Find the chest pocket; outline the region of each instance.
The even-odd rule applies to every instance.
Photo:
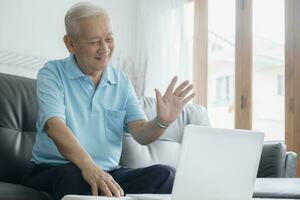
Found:
[[[106,136],[107,140],[111,142],[111,143],[119,146],[121,143],[124,130],[123,131],[124,125],[124,121],[126,113],[126,111],[124,110],[114,110],[104,109],[105,124],[105,128]]]

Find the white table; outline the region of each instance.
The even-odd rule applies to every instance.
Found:
[[[148,194],[143,194],[145,195],[129,195],[126,197],[118,198],[112,197],[94,196],[76,195],[67,195],[61,200],[134,200],[132,199],[136,200],[136,198],[131,198],[137,196],[139,197],[143,196],[143,199],[147,200],[147,199],[151,200],[153,196]],[[156,198],[154,199],[161,200],[169,200],[170,196],[171,195],[158,195],[160,196],[155,195]],[[253,200],[297,200],[295,199],[279,199],[261,198],[253,198]]]

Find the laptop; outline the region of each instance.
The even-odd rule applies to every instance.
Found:
[[[263,133],[255,131],[234,129],[220,129],[194,125],[189,125],[185,127],[181,150],[174,182],[173,190],[171,195],[149,194],[129,194],[125,197],[118,198],[112,197],[89,196],[77,195],[67,195],[61,200],[112,200],[116,199],[147,200],[185,200],[183,199],[196,200],[202,199],[207,200],[248,200],[252,199],[253,191],[262,149],[264,137]]]

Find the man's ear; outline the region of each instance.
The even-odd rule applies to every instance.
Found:
[[[63,39],[66,47],[70,53],[74,53],[74,49],[75,51],[74,46],[74,41],[72,37],[68,34],[66,34]]]

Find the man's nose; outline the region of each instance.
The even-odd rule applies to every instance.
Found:
[[[109,53],[109,49],[108,46],[104,40],[100,40],[102,41],[99,41],[99,44],[98,53]]]

